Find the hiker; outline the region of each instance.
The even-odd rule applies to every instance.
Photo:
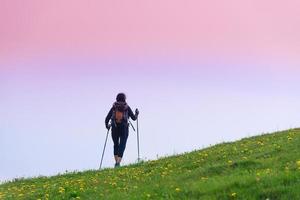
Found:
[[[123,93],[119,93],[116,98],[116,102],[113,105],[106,117],[105,121],[105,125],[107,129],[111,129],[109,128],[112,127],[112,138],[114,145],[114,149],[115,167],[119,167],[121,162],[126,145],[127,140],[129,131],[129,125],[128,121],[129,117],[133,120],[135,121],[137,118],[139,114],[139,110],[137,109],[135,110],[135,114],[133,114],[133,112],[126,102],[126,95]],[[110,119],[111,121],[111,126],[109,123]]]

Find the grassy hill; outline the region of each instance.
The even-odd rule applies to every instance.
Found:
[[[51,200],[56,199],[150,199],[262,199],[266,200],[283,199],[300,199],[300,128],[286,131],[243,139],[236,142],[219,144],[212,147],[184,154],[146,162],[117,169],[108,169],[100,171],[90,171],[61,175],[47,178],[43,177],[31,179],[18,180],[0,185],[0,199],[47,199]]]

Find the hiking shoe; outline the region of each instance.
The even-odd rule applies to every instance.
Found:
[[[120,167],[120,163],[115,163],[115,168],[116,168]]]

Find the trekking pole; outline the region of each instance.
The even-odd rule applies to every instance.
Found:
[[[100,164],[99,171],[101,169],[104,155],[106,146],[109,133],[110,129],[110,128],[109,126],[107,133],[105,142],[103,151]]]
[[[132,123],[131,122],[130,120],[129,123],[134,131],[135,132],[136,131]]]
[[[138,117],[137,119],[137,140],[138,154],[138,163],[140,160],[140,155],[139,142],[139,130],[138,121]]]

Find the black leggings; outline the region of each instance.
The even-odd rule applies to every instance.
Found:
[[[128,126],[124,125],[119,125],[117,126],[113,126],[112,129],[112,137],[114,144],[114,155],[122,158],[125,150],[128,136]]]

